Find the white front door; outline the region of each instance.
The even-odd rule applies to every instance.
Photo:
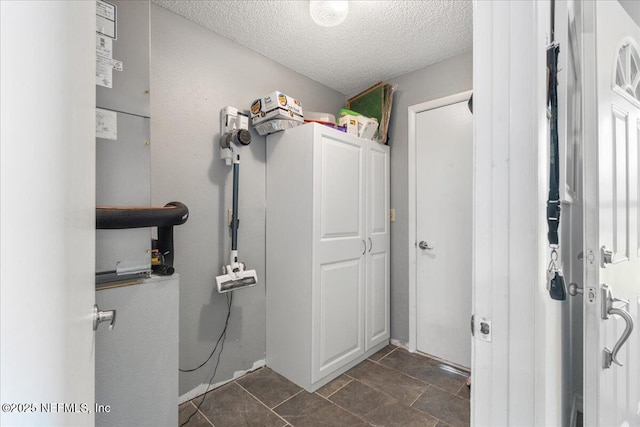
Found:
[[[95,2],[2,2],[0,6],[0,122],[0,281],[0,329],[0,391],[2,407],[0,426],[94,426],[94,334],[91,326],[95,291]]]
[[[471,314],[472,282],[473,120],[466,101],[460,102],[420,112],[416,116],[416,190],[417,330],[417,350],[468,368],[471,364],[471,339],[469,322]]]
[[[640,302],[640,222],[638,173],[640,122],[640,29],[617,1],[584,2],[585,108],[585,261],[584,388],[584,418],[586,426],[640,426],[640,364],[638,315]],[[628,334],[634,322],[636,327]]]

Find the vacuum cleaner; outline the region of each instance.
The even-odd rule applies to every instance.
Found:
[[[233,165],[233,189],[231,231],[231,250],[229,264],[222,266],[223,274],[215,278],[218,292],[223,293],[256,285],[258,280],[256,270],[247,270],[245,264],[239,261],[237,243],[238,227],[239,223],[238,216],[238,199],[239,181],[240,155],[234,151],[234,146],[245,146],[250,144],[251,136],[248,130],[248,116],[241,113],[235,108],[227,107],[222,110],[222,128],[224,132],[220,141],[222,151],[221,156],[227,165]]]

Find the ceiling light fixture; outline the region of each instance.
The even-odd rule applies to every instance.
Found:
[[[318,0],[310,0],[310,14],[316,24],[325,27],[337,26],[344,21],[348,13],[349,5],[347,0],[322,1]]]

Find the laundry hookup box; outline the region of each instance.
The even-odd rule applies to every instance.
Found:
[[[303,112],[302,107],[299,101],[278,91],[276,91],[254,101],[251,106],[251,115],[252,125],[256,125],[271,120],[293,120],[303,123]]]

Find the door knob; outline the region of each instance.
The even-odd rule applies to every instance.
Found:
[[[569,288],[568,286],[568,291],[571,296],[575,296],[579,294],[583,294],[584,292],[582,287],[575,283],[570,283]]]
[[[427,242],[423,241],[420,241],[418,245],[420,249],[425,250],[431,250],[435,248],[429,246]]]
[[[102,322],[109,321],[109,329],[112,330],[115,324],[116,316],[116,310],[108,310],[104,311],[100,310],[97,305],[94,305],[93,316],[93,331],[97,330],[99,324]]]

